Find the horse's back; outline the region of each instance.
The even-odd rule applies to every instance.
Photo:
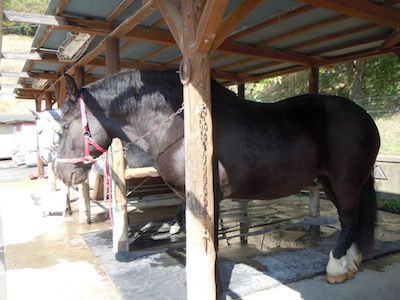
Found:
[[[379,147],[379,137],[374,122],[363,109],[348,99],[332,96],[304,95],[291,98],[272,104],[263,104],[233,99],[229,101],[223,100],[215,110],[217,145],[216,144],[217,155],[233,188],[233,195],[237,190],[236,196],[249,195],[261,198],[273,198],[293,193],[304,186],[311,183],[316,177],[334,172],[346,172],[351,175],[349,169],[360,168],[360,174],[371,168]]]

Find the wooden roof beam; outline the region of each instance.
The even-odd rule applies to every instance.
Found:
[[[283,14],[273,18],[269,19],[249,28],[246,28],[234,34],[229,37],[229,40],[235,40],[243,36],[248,35],[257,31],[261,30],[265,28],[273,25],[290,19],[315,9],[315,7],[308,5],[306,5],[299,8],[291,10]]]
[[[55,80],[59,77],[55,74],[51,73],[28,72],[0,72],[0,77],[6,77],[25,78],[43,79],[50,80]]]
[[[320,65],[321,66],[327,67],[328,66],[332,66],[336,64],[354,60],[356,59],[370,57],[385,54],[392,53],[390,52],[396,53],[396,51],[400,51],[400,46],[396,47],[386,49],[382,49],[378,47],[371,49],[364,50],[356,52],[349,54],[342,55],[330,58]]]
[[[400,12],[393,9],[389,7],[382,5],[375,4],[369,1],[363,0],[355,0],[351,1],[345,0],[300,0],[301,2],[309,4],[318,7],[333,10],[346,15],[363,19],[371,21],[384,26],[390,27],[396,29],[400,29]]]
[[[246,82],[256,82],[263,79],[275,77],[298,72],[302,71],[307,70],[311,67],[308,66],[298,65],[299,66],[294,66],[282,69],[264,73],[256,75],[257,76],[250,76]]]
[[[319,63],[321,59],[308,56],[289,51],[276,49],[272,48],[263,47],[263,48],[252,45],[241,43],[236,43],[228,41],[225,41],[219,48],[220,51],[228,52],[238,54],[246,55],[252,57],[262,57],[271,59],[279,61],[292,62],[303,64],[314,64]]]
[[[195,48],[203,52],[209,52],[214,44],[217,33],[217,29],[219,32],[220,25],[229,1],[227,0],[208,0],[206,3],[196,29],[196,43]],[[225,38],[223,36],[218,37],[223,40],[218,41],[219,45]],[[244,3],[248,3],[245,0]],[[254,2],[259,2],[257,1],[251,1]]]
[[[230,39],[221,44],[218,50],[223,52],[263,58],[268,58],[281,61],[290,61],[305,64],[311,64],[315,62],[314,58],[292,52],[265,47],[261,48],[250,44],[231,42]],[[132,37],[150,42],[163,44],[166,45],[176,45],[173,36],[167,31],[154,28],[148,29],[141,27],[137,27],[130,31],[128,35]]]
[[[5,20],[14,22],[35,24],[49,26],[58,29],[69,31],[90,33],[96,35],[107,35],[112,29],[112,22],[107,22],[95,20],[91,20],[80,18],[62,17],[51,15],[47,15],[28,13],[24,13],[12,11],[4,11],[4,18]]]
[[[182,35],[183,37],[183,21],[181,13],[178,9],[176,5],[170,0],[158,0],[157,5],[162,16],[174,38],[179,48],[182,50],[183,44]]]
[[[129,7],[134,1],[135,0],[123,0],[114,10],[106,19],[107,22],[111,22],[115,21],[117,17]]]
[[[399,30],[394,30],[387,38],[382,44],[381,47],[383,49],[385,49],[393,47],[399,44],[400,44],[400,30],[398,29]]]
[[[328,35],[312,39],[295,45],[288,48],[288,50],[296,50],[307,47],[312,46],[326,42],[344,37],[354,35],[354,34],[372,30],[380,27],[380,25],[373,23],[368,23],[366,24],[365,24],[348,29],[338,32],[333,33]]]
[[[338,23],[339,22],[349,19],[351,17],[344,15],[338,15],[333,17],[313,24],[307,25],[301,28],[294,30],[292,30],[288,32],[257,43],[257,45],[270,45],[281,41],[287,39],[310,32],[311,31],[317,30],[323,27]]]
[[[348,42],[344,44],[339,45],[335,45],[321,49],[310,54],[316,56],[318,56],[327,53],[346,49],[358,46],[366,45],[374,42],[378,42],[384,40],[386,36],[385,34],[380,34],[380,35],[370,38],[359,39]]]
[[[212,49],[214,50],[218,48],[221,44],[234,30],[240,23],[244,19],[261,3],[264,1],[262,0],[255,0],[251,1],[242,1],[234,11],[228,16],[224,19],[222,24],[219,28],[216,35],[214,40],[212,43]]]

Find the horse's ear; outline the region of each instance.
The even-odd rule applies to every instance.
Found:
[[[75,102],[78,96],[78,90],[75,81],[73,77],[67,74],[64,74],[65,82],[67,90],[69,95],[69,99]]]
[[[28,110],[32,113],[36,120],[40,119],[40,118],[39,114],[35,111],[31,109]]]

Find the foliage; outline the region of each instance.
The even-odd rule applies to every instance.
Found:
[[[369,111],[380,113],[380,115],[391,114],[399,109],[400,105],[400,59],[395,55],[390,54],[382,56],[359,60],[336,65],[335,67],[320,69],[319,86],[320,93],[347,97],[357,102]],[[289,97],[308,92],[308,84],[309,72],[304,71],[297,73],[263,80],[258,83],[252,83],[246,84],[246,97],[257,101],[268,102],[272,102]]]
[[[337,95],[347,97],[353,100],[362,106],[370,113],[377,123],[381,137],[381,152],[395,154],[400,154],[400,59],[396,55],[391,54],[359,60],[336,65],[335,67],[320,69],[319,86],[319,90],[321,94]],[[261,102],[273,102],[296,95],[307,93],[308,89],[309,72],[306,71],[263,80],[258,83],[250,83],[246,84],[246,98],[255,100]]]
[[[254,100],[260,102],[273,102],[296,95],[306,93],[308,89],[308,72],[300,72],[292,74],[273,78],[264,79],[258,83],[250,83],[246,84],[246,98]]]
[[[33,13],[44,14],[48,5],[49,0],[4,0],[4,9],[9,10],[21,12],[26,12]],[[4,34],[15,34],[33,36],[37,28],[37,25],[22,23],[8,22],[4,22],[3,29]]]
[[[378,209],[394,213],[400,214],[400,198],[398,199],[378,199]]]

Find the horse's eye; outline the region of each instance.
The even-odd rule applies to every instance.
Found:
[[[63,126],[64,129],[68,129],[70,125],[70,123],[65,123]]]
[[[44,131],[42,129],[38,129],[37,131],[37,135],[38,133],[39,135]]]

